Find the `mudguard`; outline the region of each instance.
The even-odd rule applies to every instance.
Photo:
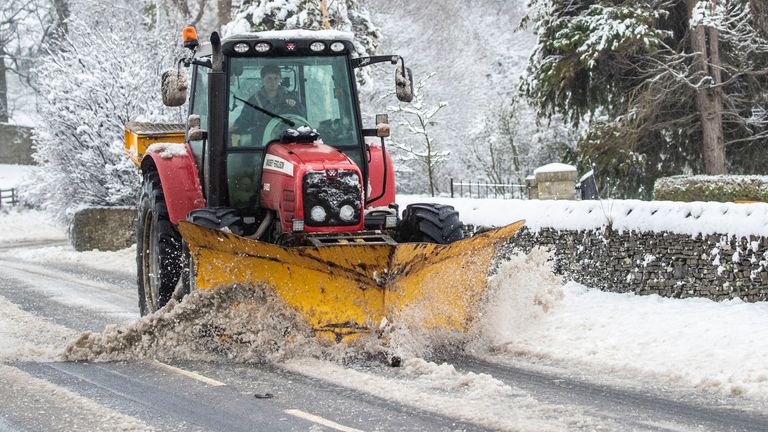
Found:
[[[366,207],[385,207],[395,202],[395,175],[392,160],[388,151],[382,156],[383,151],[381,144],[369,143],[369,183],[370,187],[368,199],[380,197],[369,203]],[[385,170],[387,174],[385,179],[384,174]]]
[[[168,212],[171,223],[176,224],[180,221],[186,220],[187,214],[192,210],[205,207],[205,202],[197,172],[197,168],[189,144],[157,143],[148,147],[146,153],[141,162],[141,169],[145,172],[153,169],[157,171],[159,175]]]

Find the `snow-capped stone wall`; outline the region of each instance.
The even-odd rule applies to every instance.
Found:
[[[586,285],[609,291],[660,295],[670,297],[706,297],[718,300],[739,297],[746,301],[768,300],[768,203],[743,204],[712,202],[689,202],[621,200],[557,201],[429,198],[412,196],[397,196],[403,210],[407,204],[418,202],[436,202],[454,206],[465,223],[476,226],[502,226],[518,220],[526,220],[526,228],[513,241],[516,248],[527,250],[537,245],[554,246],[556,272]]]
[[[514,239],[514,247],[526,251],[535,246],[550,247],[554,252],[554,271],[585,285],[613,292],[630,292],[638,294],[655,294],[673,298],[702,297],[720,300],[738,297],[745,301],[768,301],[768,238],[761,236],[736,236],[712,234],[695,236],[665,232],[612,231],[608,229],[578,230],[562,230],[543,228],[537,231],[525,229]]]

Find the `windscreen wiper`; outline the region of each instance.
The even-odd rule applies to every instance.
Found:
[[[289,126],[294,127],[296,123],[289,119],[280,115],[274,113],[256,105],[250,102],[235,95],[233,95],[234,99],[242,102],[248,106],[271,117],[276,118],[280,120]]]

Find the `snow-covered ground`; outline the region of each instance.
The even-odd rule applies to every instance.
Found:
[[[736,300],[719,303],[703,299],[667,299],[656,296],[606,293],[559,279],[551,273],[545,252],[536,250],[527,256],[512,257],[489,282],[492,295],[481,318],[476,325],[468,349],[479,356],[499,362],[524,360],[530,363],[593,371],[599,374],[643,378],[662,385],[696,387],[741,397],[768,400],[768,303],[749,304]],[[121,273],[132,272],[135,266],[133,249],[110,253],[94,251],[78,253],[63,245],[30,247],[22,251],[0,251],[0,260],[9,253],[25,262],[60,263]],[[0,244],[39,239],[65,239],[64,230],[44,214],[32,211],[0,212]],[[525,203],[466,199],[449,201],[461,210],[465,220],[480,224],[498,224],[521,218],[516,212],[525,212]],[[11,348],[19,343],[18,326],[1,324],[8,319],[24,322],[32,320],[12,305],[0,302],[4,317],[0,321],[0,357],[17,359],[19,351]],[[490,377],[469,377],[417,359],[406,363],[406,372],[435,380],[470,380],[468,388],[475,389],[475,383],[497,385]],[[296,359],[287,366],[310,374],[327,373],[327,378],[362,388],[382,386],[373,378],[350,384],[328,363],[326,372],[314,361]],[[40,358],[51,340],[42,338],[39,350],[25,345],[24,351]],[[403,340],[403,352],[419,353],[412,340]],[[579,207],[579,203],[551,204],[550,210]],[[755,206],[753,211],[765,213],[765,206]],[[510,390],[500,387],[491,391],[503,393]],[[67,331],[58,329],[53,334],[62,335]],[[732,207],[735,212],[747,207]],[[529,209],[527,218],[536,213]]]
[[[17,209],[7,207],[0,211],[0,244],[12,242],[43,240],[66,240],[66,231],[64,227],[57,223],[51,215],[46,213],[34,210],[26,210],[20,211]]]
[[[510,359],[523,357],[535,362],[590,368],[606,375],[640,378],[644,381],[656,381],[671,385],[694,386],[737,395],[746,394],[760,398],[768,398],[768,303],[747,303],[737,300],[718,302],[700,298],[678,299],[602,292],[570,281],[562,285],[547,274],[548,268],[540,252],[534,252],[529,256],[512,258],[490,282],[494,294],[483,318],[480,344],[492,348],[495,356]]]
[[[30,175],[34,168],[34,166],[26,165],[4,164],[0,164],[0,189],[8,189],[17,187],[26,177]]]

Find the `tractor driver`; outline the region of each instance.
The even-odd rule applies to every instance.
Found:
[[[260,71],[262,85],[258,92],[249,98],[249,103],[272,113],[279,115],[290,114],[303,115],[303,109],[296,95],[286,90],[281,84],[282,79],[279,67],[274,65],[266,65]],[[274,117],[259,111],[251,106],[245,106],[238,117],[230,128],[233,137],[232,142],[233,146],[237,146],[241,135],[252,134],[253,143],[260,143],[262,135],[267,125]]]

